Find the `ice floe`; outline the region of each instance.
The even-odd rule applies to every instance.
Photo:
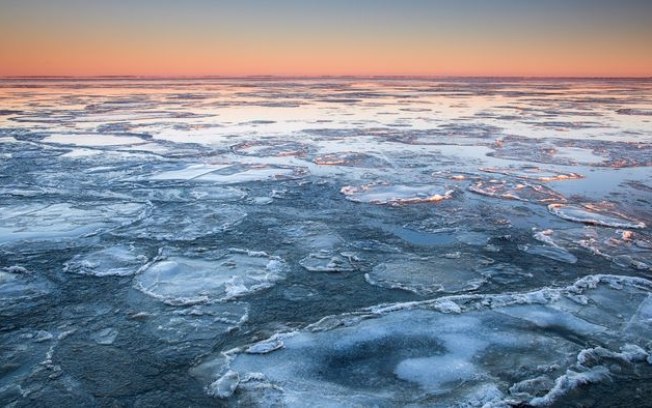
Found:
[[[341,188],[341,192],[349,200],[362,203],[398,205],[405,204],[436,202],[452,198],[454,190],[443,186],[431,185],[403,185],[381,184],[369,184],[356,187],[354,186],[345,186]]]
[[[139,137],[130,136],[99,134],[79,134],[70,133],[66,134],[55,134],[45,137],[41,142],[68,145],[91,146],[106,146],[129,145],[144,143],[147,141]]]
[[[129,246],[118,245],[99,250],[86,254],[79,254],[74,257],[64,265],[64,271],[81,274],[99,276],[127,276],[135,274],[148,260],[147,256],[141,253],[133,246]]]
[[[581,279],[569,287],[558,289],[546,288],[535,292],[493,295],[462,295],[426,301],[383,305],[340,316],[330,316],[302,330],[277,334],[268,340],[231,350],[194,368],[192,373],[205,381],[207,392],[218,398],[234,398],[239,401],[254,401],[262,407],[272,402],[286,406],[371,406],[399,405],[422,406],[503,406],[523,404],[546,406],[558,401],[579,386],[603,382],[620,373],[617,362],[623,367],[649,364],[650,352],[646,347],[651,330],[647,322],[651,315],[650,297],[652,282],[639,278],[604,275],[593,275]],[[596,341],[603,345],[597,348],[585,346]],[[620,297],[627,297],[629,301],[621,304]]]
[[[273,286],[275,282],[283,278],[286,267],[283,260],[263,253],[238,250],[232,250],[222,256],[212,257],[195,257],[185,256],[181,254],[166,256],[152,263],[137,274],[134,281],[135,288],[168,304],[191,304],[226,300],[241,296]]]
[[[582,223],[618,228],[645,228],[646,224],[633,218],[619,212],[607,203],[566,204],[560,204],[556,203],[548,206],[550,212],[566,220]]]
[[[563,196],[550,188],[543,185],[526,182],[517,182],[506,180],[498,180],[493,179],[489,180],[479,181],[468,187],[470,191],[479,194],[492,197],[538,203],[565,202],[566,200]]]
[[[175,241],[190,241],[204,236],[221,233],[228,230],[241,223],[246,218],[247,214],[241,207],[225,204],[212,205],[205,203],[191,203],[189,204],[175,205],[173,209],[166,207],[157,207],[153,208],[150,215],[128,230],[117,231],[116,234],[149,239]]]
[[[130,224],[140,219],[145,215],[146,205],[134,203],[103,203],[81,204],[66,202],[65,203],[16,205],[0,208],[0,219],[3,223],[0,227],[0,243],[19,240],[46,240],[68,238],[74,238],[109,230],[118,227]]]
[[[623,267],[631,268],[643,271],[652,271],[652,237],[645,233],[638,231],[605,228],[586,226],[588,227],[556,230],[535,231],[534,238],[547,243],[551,246],[565,251],[581,249],[588,250],[594,255],[601,256]]]
[[[520,167],[492,168],[480,168],[484,172],[500,174],[528,180],[535,180],[540,182],[544,182],[579,179],[583,177],[577,173],[569,172],[564,172],[548,169],[544,169],[534,166],[524,166]]]

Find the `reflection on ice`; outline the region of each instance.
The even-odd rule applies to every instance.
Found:
[[[89,254],[77,255],[64,265],[64,271],[97,276],[126,276],[135,274],[147,261],[147,257],[137,252],[136,248],[123,246],[115,246],[96,251]]]
[[[564,219],[581,223],[591,224],[617,228],[645,228],[646,224],[620,213],[613,209],[613,206],[606,203],[598,203],[594,204],[588,203],[578,205],[562,204],[551,204],[547,207],[552,213]]]
[[[35,204],[19,205],[1,208],[0,219],[2,223],[0,227],[0,243],[16,240],[42,240],[60,238],[72,238],[95,233],[124,225],[130,224],[143,216],[146,206],[133,203],[107,204],[99,204],[52,203],[54,204]]]
[[[631,268],[642,271],[652,271],[652,237],[644,233],[626,230],[618,230],[596,227],[585,227],[572,229],[539,231],[535,233],[535,238],[548,242],[553,246],[562,250],[582,248],[596,255],[601,256],[625,268]]]
[[[284,275],[284,262],[279,258],[271,257],[264,253],[235,250],[231,250],[228,254],[218,257],[173,255],[154,262],[139,272],[135,279],[135,287],[147,294],[159,299],[168,304],[190,304],[226,300],[270,287]]]
[[[481,170],[485,172],[500,174],[519,178],[543,182],[578,179],[583,177],[581,175],[571,172],[563,172],[547,169],[543,169],[533,166],[525,166],[518,168],[511,167],[507,168],[482,168]]]
[[[371,284],[391,288],[403,289],[419,294],[426,295],[438,292],[451,293],[469,291],[479,288],[484,282],[484,277],[476,270],[493,262],[486,258],[481,259],[465,254],[454,253],[426,259],[406,259],[400,258],[387,261],[376,265],[373,270],[365,275],[365,279]]]
[[[406,204],[436,202],[451,198],[453,195],[454,190],[442,186],[430,185],[402,185],[380,184],[370,184],[357,187],[351,186],[342,187],[341,191],[349,200],[364,203],[397,205]]]

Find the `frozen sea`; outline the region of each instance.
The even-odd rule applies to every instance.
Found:
[[[528,407],[652,407],[652,80],[332,79],[190,79],[0,80],[0,405],[8,407]]]

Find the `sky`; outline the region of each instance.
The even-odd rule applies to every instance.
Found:
[[[378,76],[409,75],[430,76],[571,76],[652,77],[652,0],[331,0],[327,1],[269,0],[0,0],[0,76],[91,76],[114,75],[165,76],[244,76],[257,75],[300,76],[345,75]]]

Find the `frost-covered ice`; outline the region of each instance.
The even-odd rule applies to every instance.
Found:
[[[349,200],[362,203],[383,204],[394,204],[392,205],[436,202],[451,198],[454,191],[445,187],[428,185],[399,185],[377,184],[358,186],[346,186],[342,187],[341,191]]]
[[[174,209],[157,207],[153,209],[151,215],[140,222],[132,228],[119,232],[124,235],[157,240],[173,240],[190,241],[208,235],[221,233],[240,224],[247,215],[246,211],[236,206],[220,204],[196,204],[177,204]]]
[[[145,143],[146,141],[140,138],[131,136],[103,135],[99,138],[97,134],[55,134],[46,137],[41,141],[48,143],[52,143],[68,145],[97,146],[133,145],[134,144]]]
[[[567,253],[570,249],[576,251],[580,249],[587,250],[594,255],[603,257],[623,267],[636,269],[642,271],[652,271],[652,237],[639,231],[623,230],[588,226],[583,228],[573,228],[569,229],[537,231],[534,235],[537,240],[545,242],[550,246]]]
[[[582,178],[582,176],[576,173],[557,171],[548,169],[544,169],[534,166],[523,166],[521,167],[493,168],[482,168],[481,170],[485,172],[505,175],[523,179],[534,180],[542,182],[558,181],[563,180],[570,180]]]
[[[609,204],[589,204],[583,203],[581,204],[551,204],[547,207],[552,213],[567,220],[582,223],[598,225],[609,227],[622,228],[646,228],[645,223],[632,218],[613,210]]]
[[[206,388],[218,398],[229,398],[236,390],[244,396],[254,395],[263,406],[272,399],[288,406],[381,406],[397,404],[415,406],[473,406],[478,397],[495,406],[522,404],[545,406],[561,399],[580,385],[605,382],[627,370],[649,370],[650,349],[645,349],[651,330],[648,324],[652,282],[642,279],[593,274],[566,288],[542,290],[519,294],[457,296],[430,301],[379,306],[354,313],[328,317],[302,330],[279,334],[258,344],[232,350],[195,368],[194,375],[212,383]],[[600,342],[603,346],[596,348],[583,346],[587,340]],[[629,302],[619,303],[624,296]]]
[[[108,203],[78,204],[65,202],[67,203],[12,205],[0,208],[0,219],[2,223],[0,227],[0,243],[18,240],[43,240],[57,238],[72,238],[95,233],[135,222],[143,216],[146,206],[135,203],[120,203],[116,204]]]
[[[99,276],[126,276],[135,274],[146,263],[148,259],[144,254],[138,252],[138,250],[132,246],[128,247],[124,246],[113,246],[108,248],[95,251],[88,254],[77,255],[72,259],[64,264],[64,270],[69,272]]]
[[[437,292],[452,293],[475,290],[483,284],[486,279],[476,270],[482,266],[493,262],[489,259],[479,259],[467,254],[445,254],[439,257],[421,258],[401,258],[389,260],[374,266],[371,272],[365,274],[365,279],[371,284],[391,288],[401,289],[424,295]]]
[[[0,79],[0,329],[0,406],[268,407],[287,406],[380,407],[645,406],[651,401],[652,237],[652,87],[648,80],[337,78],[307,79],[64,79]]]
[[[211,257],[191,257],[180,255],[167,256],[152,263],[138,274],[135,279],[135,287],[145,293],[170,304],[190,304],[224,300],[243,295],[272,286],[275,282],[283,277],[284,263],[281,259],[262,253],[239,250],[232,250],[223,256]]]

